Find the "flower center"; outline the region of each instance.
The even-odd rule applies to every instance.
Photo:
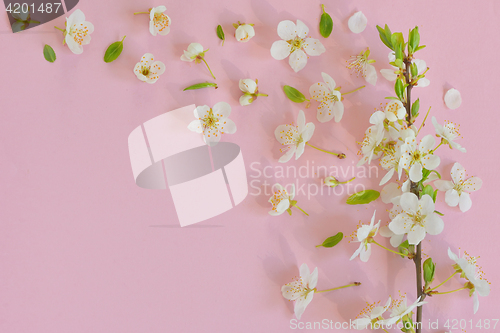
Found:
[[[444,129],[445,128],[449,134],[451,139],[453,139],[457,137],[463,138],[459,130],[460,130],[460,126],[458,123],[458,125],[454,123],[449,121],[445,121]]]
[[[78,24],[74,24],[71,28],[69,34],[73,37],[74,41],[78,43],[80,45],[82,45],[84,37],[86,37],[88,34],[88,28],[82,24],[76,25]]]
[[[346,60],[347,64],[347,68],[351,70],[351,74],[356,73],[357,76],[361,75],[362,77],[366,77],[365,71],[366,73],[367,58],[364,54],[363,55],[359,55],[353,56],[350,57],[350,60]]]
[[[166,27],[168,27],[170,23],[169,19],[165,14],[161,13],[155,13],[154,18],[154,22],[155,26],[159,31],[163,31]]]
[[[148,76],[150,73],[150,68],[145,66],[143,66],[141,72],[144,76]]]
[[[214,115],[212,109],[210,109],[208,115],[204,118],[203,119],[203,124],[204,128],[211,128],[216,129],[219,119]]]
[[[295,52],[294,51],[302,48],[303,40],[303,39],[297,36],[295,39],[287,41],[291,46],[291,53]]]
[[[424,223],[425,219],[426,216],[422,216],[420,212],[415,213],[417,214],[408,214],[408,215],[414,222],[413,226],[419,225],[423,227],[425,227]]]

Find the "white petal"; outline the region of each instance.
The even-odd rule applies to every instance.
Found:
[[[287,42],[283,40],[280,40],[273,43],[271,49],[271,54],[274,59],[278,60],[282,60],[289,56],[291,51],[291,45],[287,43]]]
[[[489,295],[490,291],[490,286],[488,282],[484,280],[480,279],[476,279],[476,280],[474,283],[474,284],[476,291],[480,296],[485,297]]]
[[[290,203],[289,199],[284,199],[279,202],[279,203],[276,207],[276,211],[280,214],[284,212],[285,211],[290,208]]]
[[[327,99],[330,92],[328,87],[327,84],[320,82],[314,84],[310,86],[309,92],[312,98],[313,99],[320,102],[324,100],[325,99]]]
[[[349,18],[348,23],[349,29],[354,33],[360,33],[365,30],[365,29],[367,25],[367,18],[360,10],[353,15]]]
[[[463,184],[463,189],[468,192],[473,192],[479,190],[482,186],[482,181],[480,178],[473,176],[465,181]]]
[[[433,213],[425,218],[425,229],[428,234],[433,235],[437,235],[441,233],[444,229],[444,222],[437,214]]]
[[[292,125],[280,125],[276,128],[275,133],[275,137],[279,143],[284,144],[291,144],[288,139],[286,135],[284,137],[283,134],[286,133],[290,133],[297,132],[296,127]]]
[[[153,64],[154,60],[154,56],[150,53],[147,53],[143,55],[140,62],[142,66],[149,67]]]
[[[333,108],[333,113],[335,118],[335,122],[340,122],[343,116],[344,112],[344,107],[343,103],[339,101],[339,102],[334,103]]]
[[[414,194],[410,192],[408,192],[402,194],[400,200],[400,204],[403,210],[407,212],[411,212],[413,214],[417,213],[419,209],[419,201],[418,197]]]
[[[322,43],[317,39],[311,38],[306,38],[305,42],[303,45],[304,51],[308,54],[306,55],[314,56],[318,56],[325,52],[327,50],[326,49]]]
[[[377,111],[373,113],[369,120],[370,123],[376,125],[380,124],[385,120],[386,116],[384,112],[382,111]]]
[[[194,120],[188,125],[188,129],[194,132],[198,133],[202,133],[203,131],[203,129],[202,124],[200,120]]]
[[[297,128],[300,134],[303,131],[306,123],[305,114],[303,110],[299,110],[299,112],[297,118]]]
[[[67,19],[67,27],[70,27],[74,25],[75,24],[80,24],[84,22],[85,22],[85,16],[83,12],[79,9],[78,9],[70,15]]]
[[[371,254],[371,244],[367,244],[366,247],[367,248],[363,247],[360,254],[360,259],[362,262],[366,262],[368,261]]]
[[[305,299],[301,298],[295,301],[295,304],[294,311],[297,318],[298,319],[300,319],[303,313],[308,305],[312,300],[313,299],[314,291],[310,291]]]
[[[394,233],[398,235],[403,235],[408,232],[413,224],[413,222],[405,213],[397,215],[389,224],[389,229]]]
[[[443,180],[436,180],[434,183],[435,187],[439,190],[441,191],[445,191],[449,190],[453,188],[453,184],[451,181]]]
[[[420,59],[413,59],[412,63],[416,64],[417,68],[417,70],[419,74],[424,72],[427,68],[426,62],[424,60]]]
[[[79,54],[83,53],[83,49],[82,45],[81,45],[74,40],[71,35],[67,34],[65,38],[66,44],[67,44],[69,49],[75,54]]]
[[[240,105],[245,106],[251,104],[253,101],[253,97],[250,95],[242,95],[239,100],[240,104]]]
[[[391,246],[395,247],[396,248],[400,246],[403,241],[404,235],[405,234],[400,234],[402,235],[394,235],[390,238],[390,242]]]
[[[377,79],[377,72],[374,66],[369,64],[366,66],[365,77],[366,82],[367,82],[373,85],[376,85]]]
[[[417,245],[424,239],[426,234],[425,229],[425,228],[419,225],[417,225],[413,227],[413,229],[408,232],[408,240],[409,244],[413,245]]]
[[[460,198],[460,197],[458,193],[455,189],[449,189],[445,194],[445,201],[449,206],[454,207],[458,205]]]
[[[381,69],[380,72],[384,78],[388,80],[389,81],[394,81],[397,79],[398,75],[394,73],[394,69]]]
[[[309,30],[309,29],[302,21],[298,20],[297,19],[296,28],[296,36],[301,38],[304,39],[305,39],[308,34]]]
[[[454,164],[451,170],[451,174],[453,182],[456,184],[462,183],[465,179],[466,171],[464,167],[459,163],[458,162]]]
[[[419,79],[416,86],[414,87],[426,87],[430,85],[430,83],[429,79],[428,79],[424,77],[424,78]]]
[[[219,102],[215,104],[212,109],[214,115],[219,118],[225,118],[229,117],[230,113],[231,113],[231,109],[230,105],[226,102]]]
[[[324,81],[328,88],[329,88],[330,92],[332,92],[335,90],[336,84],[335,80],[328,74],[323,72],[322,71],[321,75]]]
[[[314,133],[315,129],[315,125],[311,122],[306,124],[302,133],[302,139],[304,143],[307,143],[312,137]]]
[[[350,260],[352,260],[356,258],[360,253],[363,247],[363,244],[360,244],[360,245],[353,254],[350,258]]]
[[[296,161],[303,153],[305,148],[305,142],[302,142],[297,146],[296,151],[296,159],[295,157]]]
[[[370,318],[362,317],[364,318],[359,318],[352,321],[353,325],[357,330],[361,330],[365,329],[369,326],[371,322]]]
[[[446,93],[444,98],[446,106],[450,109],[454,109],[458,108],[461,104],[462,102],[461,95],[459,91],[453,88],[449,90]]]
[[[160,61],[154,61],[156,62],[152,63],[150,70],[150,74],[154,75],[152,76],[157,76],[162,75],[165,71],[165,64]]]
[[[414,182],[419,182],[422,178],[423,177],[422,172],[422,166],[419,162],[415,162],[411,167],[409,172],[410,180]]]
[[[437,168],[439,166],[440,162],[440,157],[436,155],[427,155],[422,158],[422,165],[428,170],[433,170]]]
[[[307,63],[307,56],[304,51],[300,50],[296,50],[291,54],[289,59],[289,63],[292,69],[296,72],[297,72],[304,68]]]
[[[316,267],[310,275],[310,277],[308,283],[308,287],[312,289],[315,288],[316,288],[318,280],[318,268]]]
[[[251,93],[251,94],[255,93],[257,89],[257,85],[255,81],[251,79],[240,79],[239,83],[239,87],[241,91]]]
[[[307,283],[309,279],[310,273],[310,271],[306,263],[303,263],[299,269],[299,272],[301,277],[305,284],[306,283]]]
[[[332,101],[328,99],[323,100],[318,107],[317,112],[317,118],[319,122],[324,123],[329,121],[333,119],[334,115],[332,111],[333,109],[333,101]]]
[[[220,120],[219,123],[218,127],[221,133],[233,134],[235,133],[237,129],[235,124],[231,119],[225,118],[227,119]]]
[[[390,229],[388,226],[384,226],[379,229],[379,232],[382,237],[387,237],[385,238],[391,237],[395,235]]]
[[[466,212],[467,211],[471,208],[472,204],[469,193],[463,192],[462,192],[459,199],[459,207],[462,212]]]
[[[433,136],[429,134],[422,138],[421,142],[419,144],[419,151],[423,153],[427,153],[434,148],[435,144],[435,140]]]
[[[476,314],[478,310],[479,306],[479,304],[477,292],[474,292],[473,297],[473,308],[474,314]]]
[[[401,195],[401,189],[400,189],[398,184],[396,183],[391,183],[389,184],[388,184],[383,188],[381,192],[381,196],[382,202],[387,204],[391,203],[393,199],[397,196]],[[394,169],[392,169],[386,174],[388,174],[392,175],[388,178],[389,180],[394,172]],[[387,175],[383,177],[386,178]]]
[[[201,44],[197,43],[192,43],[188,46],[187,51],[190,53],[194,55],[199,55],[197,54],[204,52],[203,47]]]
[[[279,160],[280,163],[285,163],[289,161],[292,157],[294,154],[296,150],[296,148],[295,146],[291,146],[284,155],[281,156]]]
[[[287,41],[295,38],[296,36],[296,32],[297,28],[294,22],[293,22],[289,20],[284,20],[279,23],[277,28],[277,32],[279,36],[282,40]]]

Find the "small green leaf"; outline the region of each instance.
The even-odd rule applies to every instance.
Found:
[[[215,87],[216,90],[218,87],[216,83],[206,82],[204,83],[195,84],[184,89],[183,90],[183,91],[190,90],[203,89],[201,88]]]
[[[434,194],[434,190],[432,186],[431,185],[427,185],[422,189],[420,197],[427,194],[428,195],[432,198]]]
[[[389,28],[386,23],[385,28],[386,29],[383,29],[377,25],[377,30],[379,31],[379,35],[381,40],[386,46],[392,50],[394,50],[393,46],[391,42],[391,32]]]
[[[45,59],[49,62],[53,63],[56,59],[56,55],[52,47],[46,44],[44,47],[43,52]]]
[[[391,36],[391,42],[393,46],[399,44],[404,45],[405,41],[404,40],[403,34],[399,32],[395,33],[394,32]]]
[[[366,204],[367,204],[377,199],[380,195],[381,194],[377,191],[373,190],[366,190],[358,192],[352,195],[347,199],[346,203],[351,205]]]
[[[417,63],[412,63],[410,67],[412,77],[414,78],[418,76],[418,68],[416,64]]]
[[[405,56],[404,53],[403,48],[404,50],[404,44],[402,43],[396,43],[394,48],[395,52],[396,60],[400,60],[403,61]],[[400,68],[403,66],[399,66]]]
[[[284,91],[287,97],[292,101],[296,103],[303,103],[306,99],[304,95],[299,91],[291,86],[285,85],[283,88]]]
[[[412,115],[413,119],[414,118],[418,115],[420,105],[419,107],[419,99],[417,99],[412,105],[411,111]]]
[[[333,21],[330,15],[327,12],[326,14],[325,9],[323,3],[321,6],[322,6],[323,13],[322,13],[319,26],[320,34],[325,38],[329,37],[332,31],[333,27]]]
[[[434,278],[436,265],[433,263],[432,258],[428,258],[428,259],[424,261],[423,266],[424,276],[424,280],[427,286],[428,285],[434,280]]]
[[[436,202],[437,197],[438,189],[436,189],[433,194],[432,197],[433,201]]]
[[[336,245],[343,239],[343,234],[344,233],[340,232],[335,235],[328,238],[321,244],[316,246],[316,247],[320,247],[322,246],[328,248],[334,247]]]
[[[396,81],[395,86],[395,90],[396,94],[401,101],[403,101],[404,97],[404,89],[402,81],[398,78]]]
[[[418,47],[414,50],[414,53],[426,47],[426,45],[423,45]]]
[[[399,98],[395,97],[385,97],[385,99],[395,100],[399,100]]]
[[[119,57],[122,52],[123,48],[123,42],[126,37],[125,35],[122,40],[111,44],[107,49],[104,56],[104,62],[109,63],[115,60]]]
[[[403,241],[398,247],[398,252],[399,252],[405,255],[406,256],[401,255],[402,258],[409,255],[410,251],[409,247],[410,247],[408,240]]]
[[[413,54],[418,47],[419,45],[420,40],[420,36],[418,31],[418,27],[416,27],[410,31],[409,36],[408,46],[409,54]]]
[[[222,41],[222,46],[224,45],[225,37],[225,35],[223,29],[221,25],[218,25],[216,30],[217,34],[217,35]]]

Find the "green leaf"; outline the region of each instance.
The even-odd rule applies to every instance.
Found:
[[[414,50],[414,53],[426,47],[426,45],[423,45],[418,47]]]
[[[391,42],[391,32],[387,24],[386,24],[384,29],[377,25],[377,30],[379,31],[379,35],[381,40],[386,46],[392,50],[394,50],[393,46]]]
[[[427,194],[428,195],[432,198],[434,194],[434,189],[431,185],[427,185],[422,189],[420,197]]]
[[[316,247],[320,247],[322,246],[328,248],[334,247],[336,245],[343,239],[343,234],[344,233],[340,232],[335,235],[328,238],[321,244],[316,246]]]
[[[122,52],[123,48],[123,42],[126,37],[125,35],[122,40],[111,44],[107,49],[104,56],[104,62],[109,63],[115,60],[119,57]]]
[[[380,196],[380,192],[373,190],[365,190],[359,192],[352,195],[347,199],[346,203],[351,205],[366,204],[367,204],[375,200]]]
[[[399,98],[395,97],[385,97],[385,99],[395,100],[399,100]]]
[[[435,213],[441,216],[444,216],[444,214],[440,212],[435,210],[434,213]]]
[[[391,42],[393,46],[399,44],[404,45],[405,41],[402,33],[398,32],[399,33],[393,33],[391,36]]]
[[[432,258],[428,258],[428,259],[424,261],[423,266],[424,276],[424,280],[427,286],[428,285],[434,280],[434,278],[436,265],[433,263]]]
[[[419,46],[420,38],[419,32],[418,30],[418,26],[416,27],[410,31],[409,35],[409,39],[408,46],[409,54],[413,54],[418,47]]]
[[[304,95],[299,91],[291,86],[285,85],[283,88],[284,91],[287,97],[292,101],[296,103],[301,103],[305,101],[306,99]]]
[[[56,55],[52,47],[46,44],[44,47],[43,52],[45,59],[49,62],[53,63],[56,59]]]
[[[413,118],[417,117],[419,110],[419,99],[418,99],[412,104],[411,113]]]
[[[203,89],[201,88],[215,87],[216,90],[218,87],[216,83],[206,82],[204,83],[195,84],[184,89],[183,90],[183,91],[190,90]]]
[[[409,255],[409,248],[410,246],[408,240],[406,240],[398,246],[398,252],[399,252],[405,255],[406,256],[401,255],[402,258]]]
[[[225,37],[225,35],[223,29],[221,25],[218,25],[216,30],[217,34],[217,35],[222,41],[222,46],[224,45]]]
[[[396,81],[395,86],[395,90],[396,94],[401,101],[404,99],[404,89],[402,81],[398,78]]]
[[[438,189],[436,189],[433,194],[432,197],[433,201],[436,202],[437,197]]]
[[[396,61],[399,60],[403,61],[405,56],[404,53],[403,48],[404,50],[404,43],[397,43],[392,45],[395,45],[394,51],[395,50]],[[402,68],[402,66],[398,66],[401,68]]]
[[[328,13],[325,12],[324,6],[322,3],[322,8],[323,12],[321,16],[319,27],[320,33],[324,38],[328,38],[330,35],[332,31],[333,27],[333,21],[331,17]]]
[[[416,64],[417,63],[412,63],[410,67],[411,74],[413,78],[417,77],[418,75],[418,68]]]

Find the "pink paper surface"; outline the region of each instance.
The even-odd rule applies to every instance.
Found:
[[[473,175],[483,178],[483,188],[472,195],[473,206],[467,214],[446,206],[442,192],[438,197],[438,209],[444,213],[445,229],[441,235],[426,237],[422,250],[437,262],[437,281],[442,281],[453,272],[446,251],[462,249],[478,257],[492,288],[490,296],[481,299],[478,313],[473,316],[472,301],[465,292],[428,298],[424,310],[424,322],[440,320],[438,332],[448,331],[443,326],[447,319],[473,321],[500,318],[498,307],[499,272],[496,238],[500,231],[497,214],[499,146],[496,136],[500,123],[498,115],[498,40],[500,4],[497,0],[470,1],[331,1],[324,3],[334,22],[333,34],[326,40],[319,35],[320,2],[291,0],[211,1],[188,0],[159,3],[148,1],[81,1],[78,6],[96,29],[82,55],[74,55],[62,42],[62,34],[52,26],[64,27],[64,17],[17,35],[11,34],[6,15],[0,14],[1,63],[0,98],[0,196],[0,332],[121,332],[289,332],[294,306],[280,295],[280,287],[295,277],[302,262],[319,269],[318,289],[327,289],[360,280],[362,286],[316,295],[300,322],[344,322],[354,318],[368,302],[382,301],[406,292],[412,302],[416,294],[413,262],[374,248],[369,263],[348,260],[358,245],[345,240],[332,250],[314,247],[341,230],[348,237],[360,222],[367,223],[377,208],[377,219],[388,222],[387,206],[379,202],[364,206],[346,206],[345,198],[361,188],[376,188],[384,172],[355,168],[358,146],[372,112],[392,93],[392,85],[379,75],[378,84],[346,97],[342,123],[317,123],[314,104],[305,111],[307,121],[317,125],[311,144],[348,155],[342,161],[307,147],[302,157],[285,165],[295,167],[297,178],[277,161],[281,154],[273,133],[278,125],[295,121],[301,106],[287,100],[281,89],[286,83],[306,93],[310,85],[321,80],[322,70],[332,76],[345,92],[365,84],[364,79],[351,76],[344,65],[347,58],[370,46],[377,70],[387,67],[388,50],[379,40],[375,25],[388,24],[392,30],[404,32],[418,24],[424,49],[418,55],[428,63],[431,86],[412,91],[424,111],[432,105],[432,113],[441,122],[447,119],[461,124],[462,144],[469,151],[465,154],[440,147],[441,170],[446,179],[454,162],[458,161]],[[249,180],[249,197],[226,213],[187,228],[180,228],[169,191],[144,190],[134,183],[126,138],[138,125],[168,111],[191,104],[212,106],[222,100],[232,105],[231,118],[239,130],[221,139],[240,145]],[[306,68],[294,74],[287,62],[272,59],[269,47],[279,38],[275,30],[280,20],[302,20],[309,28],[311,37],[320,38],[328,52],[309,59]],[[277,181],[283,184],[296,182],[298,204],[311,215],[268,216],[270,186]],[[188,85],[213,80],[205,66],[180,62],[181,53],[194,41],[210,49],[206,55],[220,88],[183,92]],[[166,64],[166,71],[154,85],[139,82],[132,69],[146,51]],[[169,36],[150,36],[147,16],[131,14],[164,4],[173,22]],[[258,78],[260,91],[269,94],[246,107],[239,106],[238,79]],[[324,174],[323,165],[343,180],[357,176],[352,185],[312,195]],[[245,44],[234,41],[232,23],[239,21],[255,24],[256,36]],[[351,34],[346,25],[350,16],[361,9],[368,19],[368,27],[360,34]],[[114,63],[106,64],[102,59],[107,46],[127,35],[123,53]],[[461,91],[463,103],[457,111],[445,108],[443,94],[452,87]],[[43,59],[42,48],[49,43],[58,55],[53,65]],[[228,39],[222,47],[214,30],[221,23]],[[456,279],[445,290],[460,288],[462,280]],[[422,132],[434,133],[430,122]],[[466,332],[483,332],[476,327]]]

